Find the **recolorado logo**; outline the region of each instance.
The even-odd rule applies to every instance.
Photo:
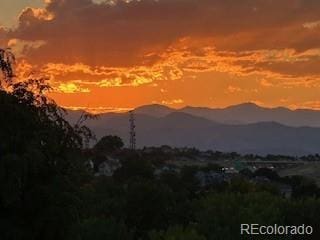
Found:
[[[304,224],[297,226],[285,226],[276,224],[267,226],[268,225],[252,224],[241,224],[240,229],[240,234],[243,235],[312,235],[313,231],[313,227],[312,226],[308,226]]]

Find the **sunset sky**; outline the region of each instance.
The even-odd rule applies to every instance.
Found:
[[[282,106],[293,108],[309,108],[320,109],[320,0],[314,0],[106,0],[0,0],[0,48],[11,47],[18,58],[16,69],[20,79],[26,78],[31,75],[48,77],[53,88],[51,95],[59,104],[66,107],[83,108],[93,111],[107,111],[115,109],[127,109],[142,105],[155,103],[164,104],[172,107],[195,106],[220,107],[246,102],[253,102],[267,107]]]

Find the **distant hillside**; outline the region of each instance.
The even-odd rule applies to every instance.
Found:
[[[199,117],[180,111],[173,111],[165,116],[159,117],[159,113],[156,113],[157,117],[149,115],[144,111],[145,114],[136,113],[137,137],[137,143],[139,147],[148,146],[159,146],[164,144],[179,147],[195,147],[204,150],[235,151],[241,153],[272,154],[297,155],[314,154],[320,152],[320,128],[304,127],[290,127],[274,122],[264,122],[236,125],[224,124],[212,121],[207,118]],[[118,135],[128,143],[129,135],[129,113],[111,113],[109,114],[104,114],[97,120],[91,120],[86,123],[96,134],[98,138],[110,134]]]
[[[188,107],[178,110],[184,112],[197,116],[202,117],[219,122],[224,123],[239,124],[243,124],[263,122],[277,122],[285,125],[292,126],[301,126],[320,127],[320,111],[310,110],[305,109],[291,110],[283,107],[273,108],[266,108],[258,106],[252,103],[243,104],[232,106],[222,109],[199,108],[195,107]]]
[[[175,111],[177,111],[176,110],[163,105],[154,104],[152,105],[147,105],[139,107],[135,109],[135,113],[142,114],[144,114],[156,117],[163,117]]]
[[[298,127],[304,126],[315,127],[320,127],[320,111],[307,109],[303,109],[291,110],[283,107],[271,108],[264,108],[252,103],[245,103],[242,104],[219,109],[219,108],[189,107],[185,107],[181,109],[174,109],[166,106],[155,104],[142,106],[135,109],[135,113],[159,118],[175,112],[180,112],[207,119],[225,124],[246,124],[264,122],[276,122],[284,125]],[[79,114],[80,110],[72,113],[72,116]],[[102,116],[106,115],[110,114],[102,114]]]

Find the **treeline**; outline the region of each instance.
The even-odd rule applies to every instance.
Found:
[[[176,148],[165,145],[158,147],[146,147],[141,149],[140,151],[145,154],[148,153],[153,154],[157,153],[160,156],[167,158],[169,157],[173,159],[175,158],[187,157],[185,158],[196,159],[201,158],[210,161],[231,160],[260,161],[303,161],[316,162],[320,161],[320,154],[301,156],[275,155],[269,154],[264,156],[253,154],[240,154],[236,152],[225,152],[208,150],[206,151],[201,151],[198,149],[190,147],[180,148]]]

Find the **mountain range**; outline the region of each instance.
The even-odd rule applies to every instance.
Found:
[[[264,108],[251,103],[242,104],[221,109],[216,109],[193,107],[187,107],[180,109],[175,109],[160,105],[148,105],[139,107],[134,110],[137,136],[137,147],[168,145],[175,147],[194,147],[204,150],[234,151],[241,153],[248,153],[265,155],[270,154],[297,155],[303,155],[320,153],[320,111],[312,110],[291,110],[283,107],[275,108]],[[105,113],[100,115],[97,120],[90,120],[85,123],[96,135],[98,139],[105,135],[119,135],[128,145],[129,133],[129,113]],[[69,111],[68,118],[73,123],[82,113],[78,111]]]
[[[181,112],[208,119],[217,122],[231,124],[245,124],[263,122],[276,122],[284,125],[296,127],[304,126],[315,127],[320,127],[320,111],[307,109],[303,109],[291,110],[285,107],[269,108],[262,107],[252,103],[243,103],[243,104],[222,108],[215,108],[193,107],[188,106],[181,109],[175,109],[160,105],[150,105],[142,106],[136,109],[135,112],[156,117],[163,117],[173,112]]]

